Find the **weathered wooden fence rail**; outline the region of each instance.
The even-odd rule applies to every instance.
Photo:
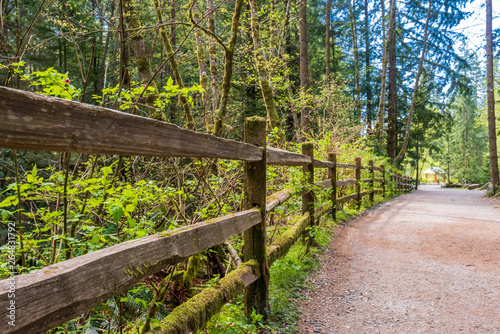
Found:
[[[318,223],[318,217],[329,210],[335,218],[336,210],[341,205],[354,200],[359,207],[365,195],[373,202],[375,193],[385,195],[388,189],[405,193],[412,189],[410,178],[385,170],[384,166],[375,166],[371,160],[365,168],[358,157],[354,164],[337,163],[335,154],[328,154],[328,161],[315,160],[313,144],[303,143],[303,155],[266,146],[265,120],[255,117],[245,121],[245,142],[238,142],[184,129],[171,124],[95,106],[39,95],[0,86],[0,147],[13,149],[108,154],[183,157],[201,157],[240,160],[245,162],[244,199],[244,211],[126,242],[52,265],[32,273],[16,276],[16,327],[7,326],[10,280],[0,281],[0,324],[1,333],[41,333],[81,315],[93,307],[124,291],[149,275],[211,247],[223,243],[231,236],[244,233],[244,264],[219,281],[217,285],[206,289],[178,307],[150,332],[157,333],[188,333],[204,326],[213,314],[245,288],[245,301],[248,312],[253,308],[264,315],[268,308],[269,266],[277,259],[284,256],[309,225]],[[302,215],[294,218],[292,226],[271,245],[266,248],[266,213],[288,200],[293,194],[292,190],[285,189],[266,197],[266,165],[302,166],[308,183],[302,190]],[[315,211],[315,189],[324,189],[330,192],[330,203]],[[338,169],[354,169],[355,179],[338,180]],[[315,169],[327,168],[328,179],[314,184]],[[342,192],[350,186],[355,186],[354,193],[337,197]],[[361,169],[368,169],[370,178],[361,179]],[[376,179],[375,172],[381,173]]]

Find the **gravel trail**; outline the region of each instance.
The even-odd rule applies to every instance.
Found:
[[[418,191],[398,197],[335,229],[332,244],[323,256],[321,270],[311,279],[314,289],[308,291],[300,324],[300,333],[500,333],[500,200],[483,197],[485,192],[456,189],[442,189],[437,186],[421,186]]]

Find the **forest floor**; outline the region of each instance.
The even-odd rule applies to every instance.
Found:
[[[442,189],[438,186],[421,186],[418,191],[398,197],[335,229],[331,245],[325,252],[321,261],[321,269],[310,279],[313,289],[306,292],[299,333],[500,333],[500,200],[484,197],[484,191],[455,189]]]

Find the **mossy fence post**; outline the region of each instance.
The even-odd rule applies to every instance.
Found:
[[[264,118],[255,116],[246,119],[244,126],[244,142],[260,147],[262,150],[262,160],[255,162],[246,162],[244,166],[244,209],[250,209],[257,206],[260,210],[261,216],[261,223],[256,225],[244,232],[244,245],[243,249],[244,261],[255,260],[259,263],[260,276],[255,282],[247,286],[245,290],[245,312],[247,317],[251,317],[252,309],[267,318],[269,307],[269,268],[266,257],[266,122]]]
[[[370,204],[373,205],[374,201],[374,195],[375,191],[374,184],[374,164],[373,160],[369,160],[369,171],[371,180],[369,183],[370,189],[370,193],[369,197],[370,201]]]
[[[361,194],[361,167],[362,169],[361,162],[361,158],[359,157],[358,156],[355,160],[356,167],[355,174],[356,181],[357,181],[356,185],[357,201],[356,199],[357,207],[359,210],[361,206],[361,199],[362,201]]]
[[[328,168],[328,177],[330,178],[331,182],[331,200],[332,204],[331,213],[332,219],[336,220],[336,208],[337,204],[336,201],[337,195],[336,182],[337,178],[336,163],[336,154],[334,153],[328,153],[328,161],[329,161],[333,163],[333,167]]]
[[[398,173],[395,174],[396,180],[396,186],[397,192],[398,194],[402,191],[401,190],[400,174]]]
[[[385,192],[386,190],[385,172],[385,165],[381,165],[380,168],[382,169],[381,174],[382,172],[382,195],[384,199],[386,196]]]
[[[395,175],[396,179],[395,183],[396,181],[396,185],[397,193],[399,194],[401,190],[400,179],[399,173],[396,172]]]
[[[393,193],[397,193],[396,175],[395,171],[392,168],[391,170],[391,185],[390,183],[391,188],[391,192]]]
[[[302,144],[302,154],[311,157],[311,163],[303,166],[304,180],[304,187],[302,191],[302,210],[303,214],[309,211],[310,217],[310,225],[312,226],[316,224],[316,221],[314,215],[314,193],[312,189],[314,182],[314,169],[313,165],[314,153],[314,148],[313,143],[307,142]]]

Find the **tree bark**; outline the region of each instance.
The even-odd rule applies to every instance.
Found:
[[[208,113],[210,109],[208,78],[206,62],[205,51],[202,40],[202,31],[200,30],[195,33],[196,41],[197,57],[199,69],[199,73],[200,83],[204,91],[202,94],[203,108],[204,122],[205,128],[211,121]],[[194,0],[192,10],[193,10],[194,20],[198,23],[200,19],[200,16],[198,8],[198,1]]]
[[[113,33],[113,31],[108,27],[103,53],[100,66],[98,82],[97,91],[98,89],[98,94],[101,94],[105,84],[104,79],[105,74],[106,70],[106,62],[109,46],[110,38]],[[112,1],[110,7],[111,5],[110,12],[110,21],[112,25],[114,23],[114,19],[115,1]],[[61,59],[60,62],[61,64]]]
[[[254,56],[262,94],[267,112],[267,123],[271,130],[276,128],[281,129],[280,119],[276,109],[273,93],[270,83],[269,84],[267,69],[269,67],[267,63],[266,58],[260,36],[258,16],[258,10],[256,0],[249,0],[251,12],[251,18],[250,22],[254,49]]]
[[[419,64],[418,70],[414,85],[414,88],[412,96],[412,101],[410,106],[410,110],[408,116],[405,134],[404,140],[401,149],[399,153],[394,160],[398,162],[401,160],[407,148],[409,140],[411,128],[411,122],[415,106],[418,93],[420,77],[423,69],[423,63],[425,56],[428,34],[428,28],[431,15],[432,0],[428,0],[428,8],[426,21],[424,30],[423,45],[421,54]]]
[[[132,43],[134,55],[137,64],[137,68],[140,79],[143,84],[148,82],[152,75],[152,73],[149,56],[148,52],[147,52],[143,34],[140,32],[142,25],[139,19],[138,8],[136,8],[137,4],[137,0],[122,0],[124,13],[125,22],[129,32],[130,39]]]
[[[326,21],[325,25],[326,29],[325,30],[325,67],[326,81],[327,87],[330,87],[330,75],[331,71],[330,66],[330,31],[331,19],[330,21],[331,15],[331,0],[327,0],[326,7]]]
[[[309,76],[308,53],[307,19],[307,0],[299,0],[299,32],[300,38],[299,42],[300,64],[300,85],[303,92],[308,91],[310,87]],[[309,133],[310,129],[309,109],[307,106],[302,109],[301,114],[301,124],[302,138],[304,138],[304,135]]]
[[[217,110],[214,125],[214,129],[213,133],[217,136],[221,136],[224,120],[227,113],[227,104],[230,90],[233,71],[233,66],[234,50],[237,42],[239,22],[243,3],[243,0],[236,0],[235,5],[231,28],[231,37],[228,46],[225,47],[225,55],[224,72],[222,86],[222,92],[219,104],[219,109]]]
[[[169,57],[169,60],[173,75],[175,84],[179,86],[180,89],[185,88],[180,74],[178,65],[175,58],[173,49],[168,36],[164,25],[161,25],[163,21],[161,13],[161,9],[158,0],[154,0],[154,3],[158,22],[160,25],[159,30],[167,57]],[[179,99],[183,107],[185,113],[186,121],[186,128],[194,130],[195,128],[194,121],[191,113],[190,106],[186,96],[183,94],[179,94]]]
[[[211,35],[208,40],[209,42],[210,71],[211,86],[212,116],[214,115],[217,109],[218,103],[218,93],[217,89],[218,83],[217,76],[217,56],[216,43]],[[213,0],[208,0],[208,9],[209,13],[208,18],[208,23],[209,31],[213,34],[215,34],[214,12],[214,7]]]
[[[381,90],[375,128],[375,134],[377,135],[379,143],[382,144],[382,139],[384,124],[385,105],[386,93],[386,85],[387,63],[387,57],[389,45],[388,40],[386,40],[385,29],[385,0],[381,0],[382,21],[382,34],[383,48],[382,67],[381,86]],[[391,11],[393,7],[392,4],[392,0],[391,1]],[[390,19],[394,16],[390,14]],[[388,24],[391,25],[391,23]]]
[[[276,11],[276,0],[271,0],[270,24],[269,27],[269,51],[271,58],[275,58],[277,54],[276,49],[277,44],[278,46],[277,35],[277,28],[278,24],[277,19],[278,15]]]
[[[354,62],[355,79],[356,85],[356,103],[358,122],[361,123],[361,105],[360,90],[359,67],[357,41],[356,24],[355,26],[354,17],[353,7],[351,4],[350,0],[349,1],[350,22],[351,28],[351,35],[353,48]]]
[[[372,105],[371,76],[370,59],[369,36],[369,28],[368,5],[368,0],[365,0],[364,4],[365,24],[365,57],[366,91],[366,96],[367,102],[366,106],[367,128],[369,134],[372,130]]]
[[[388,155],[394,160],[396,156],[397,144],[397,80],[396,53],[396,22],[395,18],[396,12],[396,0],[391,0],[391,6],[388,38],[389,50],[388,48],[389,66],[389,89],[388,126],[387,151]]]
[[[490,171],[493,193],[495,194],[498,190],[499,176],[498,159],[495,116],[494,84],[493,59],[492,25],[492,0],[486,0],[486,40],[487,70],[486,68],[487,76],[487,95],[488,117],[489,157],[490,155]]]

